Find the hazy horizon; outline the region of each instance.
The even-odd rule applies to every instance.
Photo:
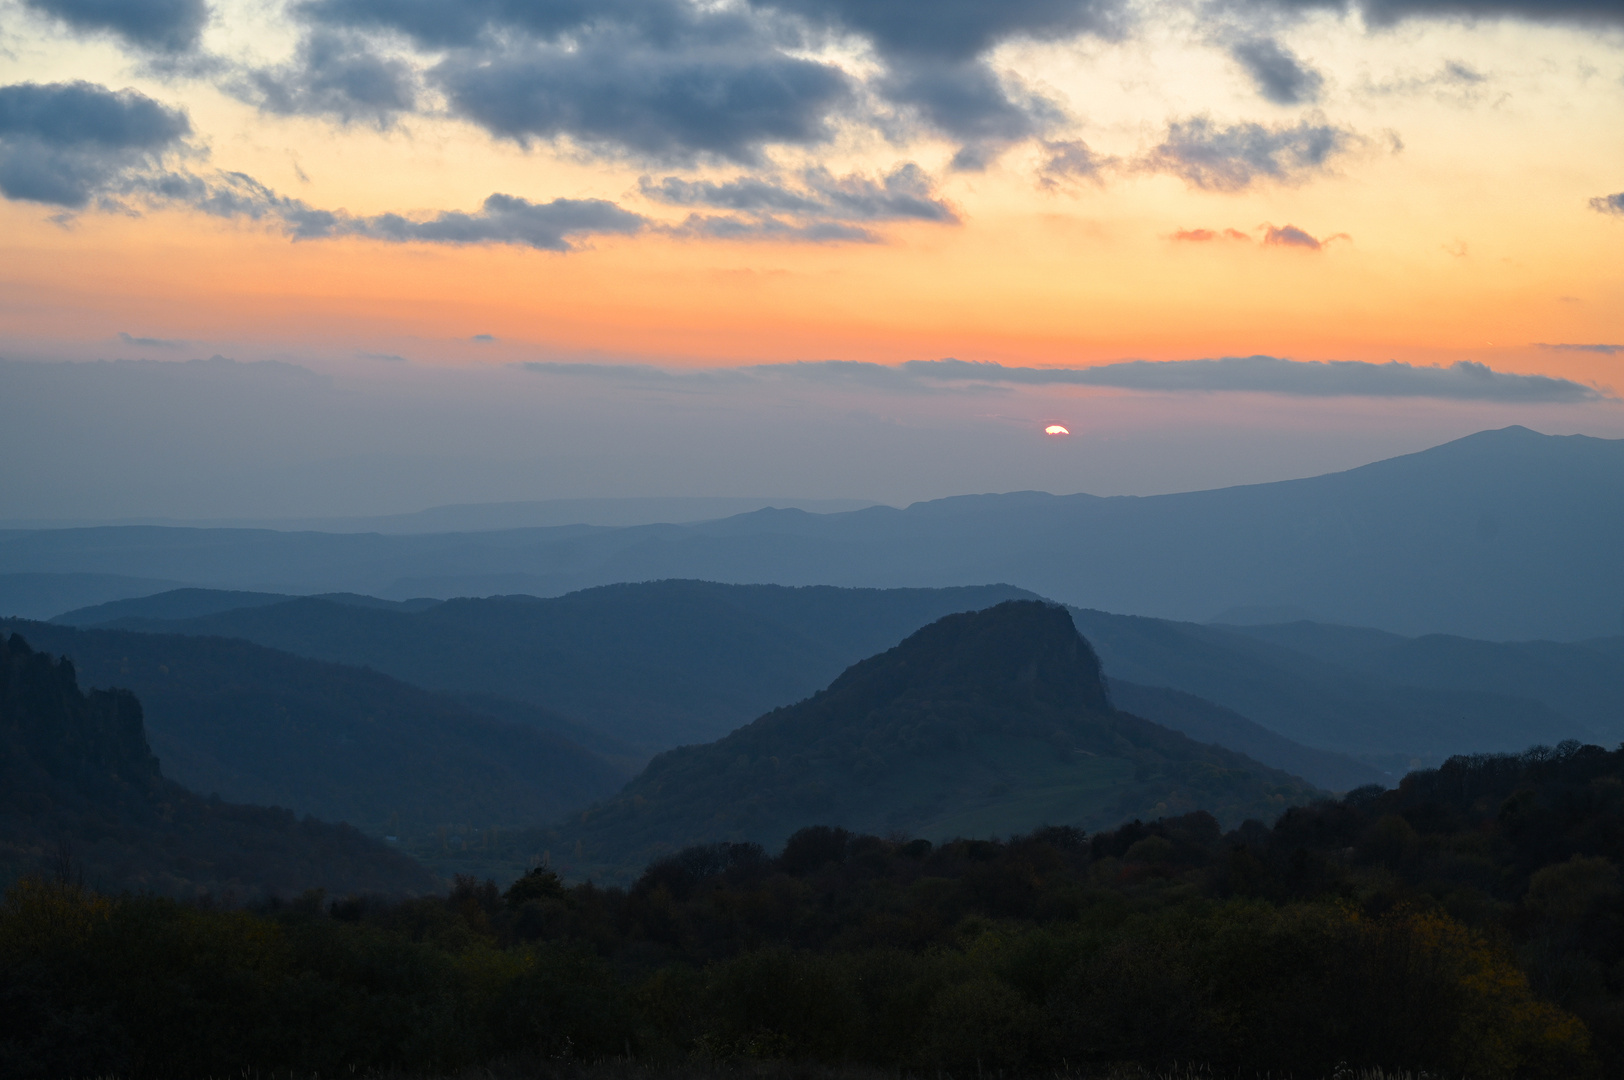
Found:
[[[699,375],[644,369],[438,369],[410,366],[377,371],[217,359],[200,361],[0,362],[0,455],[28,465],[0,473],[0,497],[7,522],[203,521],[350,518],[418,513],[442,506],[566,499],[740,499],[787,504],[830,499],[894,505],[970,493],[1039,490],[1057,494],[1150,495],[1314,476],[1428,448],[1480,430],[1519,424],[1547,433],[1624,437],[1624,411],[1613,397],[1541,401],[1135,388],[952,379],[894,369],[822,367]],[[1042,425],[1057,419],[1069,423],[1070,436],[1044,436]],[[1540,393],[1540,387],[1512,384],[1512,396]]]

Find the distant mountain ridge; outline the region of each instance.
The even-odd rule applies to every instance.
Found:
[[[1613,699],[1620,707],[1620,723],[1600,733],[1556,706],[1561,687],[1525,681],[1517,694],[1495,693],[1455,683],[1445,675],[1423,683],[1401,680],[1380,666],[1351,667],[1272,639],[1264,628],[1212,626],[1073,608],[1078,627],[1094,645],[1112,678],[1181,691],[1227,708],[1299,744],[1359,756],[1389,772],[1389,783],[1413,768],[1438,764],[1453,754],[1508,751],[1575,738],[1589,742],[1624,739],[1624,693]],[[1559,653],[1593,654],[1585,645],[1552,645]],[[1358,636],[1383,632],[1328,626],[1325,631]],[[1515,653],[1517,645],[1478,644]]]
[[[693,525],[575,526],[409,536],[137,527],[19,532],[0,537],[0,573],[98,573],[174,580],[201,586],[291,593],[354,592],[397,599],[522,593],[549,597],[600,584],[694,577],[722,582],[865,587],[941,587],[999,581],[1078,606],[1194,622],[1237,610],[1303,611],[1326,623],[1375,627],[1408,635],[1447,633],[1482,639],[1580,639],[1619,633],[1624,610],[1624,440],[1545,435],[1514,427],[1480,433],[1418,453],[1308,479],[1150,497],[1055,496],[1034,492],[967,496],[827,515],[773,508]]]
[[[34,650],[21,636],[0,637],[0,880],[55,871],[83,876],[90,885],[111,891],[144,890],[172,895],[231,894],[240,899],[323,887],[334,892],[426,892],[438,886],[434,876],[410,859],[344,826],[297,818],[286,810],[233,804],[197,796],[165,778],[145,738],[141,705],[128,691],[80,692],[73,664]]]
[[[862,657],[887,649],[923,625],[950,612],[976,609],[1028,593],[1001,584],[936,590],[850,590],[825,587],[737,586],[695,581],[663,581],[601,587],[551,599],[521,596],[455,600],[414,611],[312,596],[181,620],[118,618],[108,627],[241,638],[299,655],[371,669],[443,693],[493,695],[550,709],[651,753],[675,745],[714,740],[775,706],[805,698]]]
[[[649,752],[716,739],[772,708],[806,698],[854,662],[889,647],[938,616],[1033,594],[1005,586],[950,590],[862,590],[666,581],[604,587],[548,599],[518,597],[429,602],[417,610],[352,597],[300,598],[184,619],[142,618],[184,603],[229,609],[230,601],[177,593],[119,602],[63,619],[124,614],[109,626],[158,632],[237,637],[321,660],[367,666],[412,684],[454,695],[528,702]],[[1359,666],[1269,637],[1271,629],[1211,626],[1073,608],[1073,619],[1099,652],[1109,678],[1135,696],[1131,711],[1202,741],[1219,743],[1335,791],[1395,780],[1417,764],[1436,764],[1451,754],[1508,750],[1569,739],[1624,739],[1624,673],[1624,657],[1582,645],[1467,643],[1507,657],[1532,652],[1567,660],[1494,693],[1472,688],[1471,679],[1443,661],[1421,681],[1395,667]],[[1412,641],[1385,632],[1319,625],[1319,634],[1388,643]],[[1566,707],[1580,688],[1590,718],[1586,723]],[[1575,663],[1592,677],[1570,685],[1563,674]],[[564,736],[581,743],[579,728]]]
[[[1049,824],[1099,829],[1135,817],[1171,816],[1202,808],[1232,826],[1249,817],[1270,818],[1315,794],[1313,786],[1233,752],[1210,746],[1112,708],[1096,657],[1063,608],[1040,601],[1010,600],[984,610],[944,616],[886,652],[855,664],[823,690],[798,704],[774,710],[713,744],[680,748],[660,755],[612,800],[572,817],[531,843],[548,844],[558,866],[573,877],[617,878],[634,873],[649,860],[701,842],[751,841],[773,849],[803,825],[826,824],[879,834],[906,833],[933,839],[1010,834]]]

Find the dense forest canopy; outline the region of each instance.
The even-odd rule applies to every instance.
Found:
[[[506,889],[462,878],[448,897],[392,902],[310,893],[295,901],[235,912],[138,897],[110,898],[38,879],[13,888],[0,909],[1,1066],[10,1075],[220,1076],[250,1067],[329,1074],[373,1067],[447,1071],[527,1054],[544,1060],[631,1057],[646,1064],[784,1059],[929,1074],[1029,1074],[1121,1062],[1201,1061],[1255,1075],[1329,1076],[1341,1067],[1387,1067],[1484,1080],[1616,1076],[1624,1065],[1624,752],[1573,744],[1519,755],[1455,759],[1387,791],[1368,790],[1290,810],[1271,828],[1253,821],[1226,833],[1204,812],[1092,833],[1053,827],[1003,841],[883,839],[820,826],[799,831],[774,855],[751,843],[697,846],[652,865],[627,889],[567,884],[541,866]]]

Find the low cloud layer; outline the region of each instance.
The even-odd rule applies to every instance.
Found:
[[[1589,205],[1592,209],[1598,212],[1616,215],[1624,215],[1624,192],[1591,198]]]
[[[1171,393],[1263,393],[1315,398],[1370,397],[1536,404],[1578,404],[1615,400],[1611,394],[1562,378],[1497,372],[1482,364],[1463,360],[1447,367],[1356,361],[1301,361],[1258,355],[1176,361],[1129,361],[1086,367],[1025,367],[953,359],[909,361],[894,366],[860,361],[806,361],[731,368],[678,371],[635,365],[605,365],[534,362],[519,365],[535,373],[649,383],[724,383],[755,379],[789,379],[827,384],[850,384],[904,390],[949,386],[1088,386]]]
[[[242,174],[223,174],[213,182],[194,179],[171,194],[215,216],[277,221],[296,240],[360,237],[392,243],[410,242],[451,245],[508,244],[566,253],[590,235],[624,235],[642,230],[648,220],[607,200],[558,198],[542,204],[502,193],[491,194],[476,212],[446,211],[420,218],[391,213],[363,217],[313,208],[300,200],[283,196]]]
[[[1624,344],[1610,343],[1539,343],[1539,347],[1553,351],[1587,353],[1606,355],[1610,356],[1624,353]]]
[[[1331,171],[1334,160],[1361,145],[1363,140],[1350,129],[1316,119],[1305,119],[1294,125],[1267,125],[1246,122],[1222,127],[1205,115],[1171,123],[1164,139],[1138,162],[1139,169],[1176,175],[1194,187],[1221,192],[1238,192],[1265,181],[1288,185],[1297,184]]]
[[[179,349],[185,346],[186,342],[174,339],[165,339],[132,335],[125,331],[120,331],[117,335],[118,340],[126,345],[145,348]]]
[[[937,196],[932,178],[916,165],[910,162],[879,178],[852,174],[840,178],[821,168],[804,169],[796,178],[744,176],[728,181],[691,181],[670,175],[658,181],[645,177],[640,184],[643,196],[667,205],[729,211],[723,215],[693,214],[678,231],[724,238],[798,238],[811,241],[878,240],[863,224],[909,220],[954,225],[960,220],[951,206]]]
[[[1367,396],[1513,402],[1591,402],[1607,397],[1600,391],[1566,379],[1495,372],[1486,365],[1463,360],[1448,367],[1417,366],[1394,361],[1379,364],[1361,361],[1297,361],[1261,355],[1178,361],[1131,361],[1084,368],[1016,368],[952,360],[908,362],[902,368],[920,377],[1029,384],[1072,384],[1156,391],[1269,393],[1313,397]]]

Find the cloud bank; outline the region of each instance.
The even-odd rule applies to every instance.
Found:
[[[734,382],[753,379],[791,379],[829,384],[849,383],[903,390],[953,384],[1023,386],[1088,386],[1171,393],[1243,392],[1318,398],[1352,397],[1407,398],[1531,404],[1575,404],[1617,400],[1599,389],[1561,378],[1498,372],[1481,363],[1461,361],[1448,367],[1357,361],[1301,361],[1257,355],[1174,361],[1128,361],[1088,367],[1025,367],[952,359],[908,361],[894,366],[860,361],[806,361],[731,368],[673,371],[647,366],[528,362],[519,366],[535,373],[650,383]]]
[[[732,212],[720,215],[693,214],[677,231],[724,238],[796,238],[812,241],[876,241],[880,238],[861,226],[865,223],[904,221],[958,224],[958,215],[948,203],[937,196],[933,180],[921,167],[909,162],[878,178],[852,174],[838,178],[822,167],[803,170],[796,178],[743,176],[727,181],[690,181],[671,175],[657,181],[645,176],[640,183],[641,193],[652,201],[674,206],[718,209]]]

